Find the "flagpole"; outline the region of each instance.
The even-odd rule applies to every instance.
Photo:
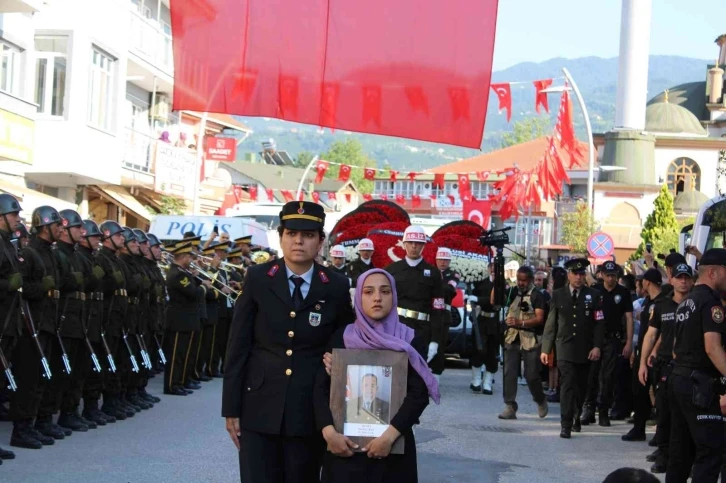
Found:
[[[194,194],[193,203],[193,215],[200,215],[200,201],[199,194],[201,182],[201,172],[203,168],[204,158],[204,149],[205,143],[204,139],[206,131],[206,126],[208,114],[207,112],[203,112],[200,119],[197,141],[197,161],[196,165],[197,169],[195,173]]]
[[[315,155],[311,160],[305,169],[298,186],[295,198],[295,200],[299,200],[303,185],[312,166],[318,162],[319,156]]]
[[[595,151],[593,139],[592,129],[587,109],[584,100],[576,83],[567,69],[568,68],[563,68],[562,70],[567,80],[571,85],[584,116],[585,122],[586,132],[588,139],[588,155],[589,153],[588,170],[587,199],[587,205],[590,210],[593,210],[594,199],[593,198],[594,173],[595,157]]]

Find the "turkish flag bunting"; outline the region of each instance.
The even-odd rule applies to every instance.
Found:
[[[419,195],[413,195],[412,198],[412,206],[414,209],[420,207],[421,205],[421,199]]]
[[[369,168],[365,168],[364,171],[364,179],[372,181],[375,179],[376,171],[375,169]]]
[[[403,194],[397,194],[395,197],[396,202],[400,204],[405,204],[405,199]]]
[[[455,204],[455,197],[452,195],[447,195],[448,198],[452,206],[456,205]]]
[[[304,196],[305,196],[303,191],[300,191],[297,196],[297,201],[304,201]]]
[[[430,195],[430,199],[435,200],[437,199],[437,195],[435,193],[431,193]]]
[[[584,154],[579,143],[576,138],[572,110],[572,103],[568,92],[566,89],[562,94],[560,107],[555,128],[555,135],[559,141],[559,146],[567,152],[570,158],[569,169],[584,163]]]
[[[274,198],[273,189],[265,189],[267,197],[269,202],[273,202],[274,200]]]
[[[489,225],[491,218],[492,209],[491,208],[491,202],[488,200],[481,200],[473,201],[463,203],[463,219],[465,220],[474,221],[485,229],[489,229]]]
[[[352,198],[352,195],[350,193],[346,193],[345,195],[345,199],[347,203],[350,203]]]
[[[538,80],[533,82],[536,90],[536,105],[535,107],[538,114],[540,113],[540,106],[542,106],[546,112],[549,112],[548,100],[547,93],[543,92],[542,91],[550,87],[553,83],[553,79],[545,79],[543,80]]]
[[[380,195],[380,199],[384,201],[388,201],[388,197],[386,193]]]
[[[469,177],[468,173],[460,173],[458,176],[458,181],[459,195],[462,200],[467,197],[471,195],[471,189]]]
[[[250,186],[248,190],[249,191],[250,199],[253,201],[257,201],[258,199],[258,187],[256,186]]]
[[[499,83],[497,84],[491,84],[491,87],[495,92],[499,100],[499,109],[500,111],[504,109],[507,110],[507,122],[511,121],[512,108],[512,104],[511,85],[508,83]]]
[[[286,202],[294,201],[294,196],[291,191],[287,190],[280,190],[281,193]]]
[[[337,201],[337,196],[335,192],[328,192],[328,201],[333,200]]]
[[[347,182],[349,181],[351,173],[351,166],[343,164],[340,167],[338,178],[338,181]]]
[[[441,190],[445,189],[444,188],[444,184],[445,174],[441,173],[437,173],[434,177],[433,188],[437,188]]]
[[[371,194],[363,194],[363,197],[364,201],[371,201],[373,198]]]
[[[420,0],[335,0],[279,0],[263,2],[248,0],[173,0],[171,4],[171,27],[174,51],[174,109],[262,117],[275,117],[322,127],[416,139],[476,148],[481,146],[489,94],[498,4],[497,0],[429,2],[422,9]],[[436,32],[435,38],[422,38],[420,32]],[[293,42],[280,42],[280,32]],[[372,63],[361,62],[365,59],[377,59]]]
[[[407,175],[407,176],[411,182],[415,181],[416,177],[417,177],[418,173],[414,172],[409,172]]]
[[[329,167],[329,161],[319,160],[316,165],[316,173],[317,171],[316,177],[314,183],[318,184],[321,183],[325,175],[325,174]]]
[[[390,172],[390,181],[392,182],[396,182],[397,180],[398,171],[392,170]]]
[[[312,199],[315,203],[319,203],[320,199],[320,194],[317,192],[313,191],[311,194]]]
[[[486,181],[488,178],[490,174],[490,172],[488,171],[478,171],[476,174],[479,181]]]

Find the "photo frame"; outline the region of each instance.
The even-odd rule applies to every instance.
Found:
[[[336,431],[345,435],[359,446],[359,450],[384,432],[402,405],[407,392],[408,358],[405,352],[381,350],[364,350],[334,349],[331,379],[330,406]],[[400,436],[391,448],[391,454],[404,454],[404,437]]]

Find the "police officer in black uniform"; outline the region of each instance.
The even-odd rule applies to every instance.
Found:
[[[19,214],[21,208],[17,200],[11,195],[4,193],[0,195],[0,347],[0,351],[9,363],[12,359],[12,350],[21,332],[18,303],[21,295],[22,281],[22,276],[15,246],[11,242],[12,237],[19,223]],[[0,448],[0,465],[3,459],[14,459],[14,453]],[[0,371],[5,371],[7,368],[0,365]],[[17,367],[12,367],[12,371],[17,371]],[[0,375],[0,380],[4,379],[5,375]]]
[[[124,245],[125,238],[123,228],[116,221],[105,221],[99,227],[102,234],[102,246],[97,254],[97,261],[104,272],[104,278],[101,285],[103,293],[102,333],[112,354],[117,370],[109,372],[104,375],[103,397],[103,405],[101,411],[114,417],[118,420],[124,420],[135,415],[137,411],[127,405],[122,397],[122,381],[126,382],[128,370],[130,365],[128,352],[123,341],[124,323],[128,302],[126,287],[126,279],[118,257],[118,253]]]
[[[440,270],[424,260],[422,255],[426,240],[426,235],[422,227],[414,224],[406,228],[403,237],[403,243],[406,254],[405,258],[391,264],[385,268],[395,279],[398,298],[398,312],[401,322],[414,329],[417,337],[426,342],[428,348],[427,361],[430,365],[440,348],[446,341],[442,338],[444,323],[445,311],[444,290]]]
[[[460,280],[460,274],[450,268],[452,257],[452,253],[450,249],[443,247],[439,247],[437,251],[436,261],[437,268],[440,270],[443,284],[445,309],[441,338],[442,342],[439,346],[437,354],[431,364],[433,374],[440,376],[443,372],[445,367],[445,351],[449,328],[459,324],[453,322],[452,317],[453,313],[451,305],[454,298],[456,297],[458,284]]]
[[[490,276],[485,279],[473,284],[470,300],[479,306],[479,311],[476,320],[477,327],[473,328],[474,342],[474,351],[470,359],[472,374],[472,381],[469,388],[476,393],[493,394],[492,385],[494,375],[498,369],[498,357],[501,337],[500,332],[499,315],[496,308],[492,303],[494,283],[494,264],[490,262],[489,267]],[[485,369],[484,379],[482,382],[482,365]]]
[[[363,273],[371,269],[376,268],[373,263],[372,257],[374,252],[374,246],[373,241],[367,238],[362,238],[357,246],[358,256],[355,260],[347,264],[347,276],[352,280],[352,288],[356,288],[357,278]]]
[[[677,308],[673,351],[674,365],[668,384],[668,392],[672,415],[670,447],[666,479],[670,483],[686,482],[692,469],[692,481],[700,483],[714,483],[719,480],[725,444],[724,437],[724,425],[719,402],[719,394],[724,394],[726,375],[726,353],[723,346],[726,329],[724,310],[719,294],[726,291],[726,249],[709,249],[702,255],[698,271],[698,280],[692,291]]]
[[[671,411],[667,390],[672,358],[676,315],[679,304],[685,300],[693,285],[693,273],[689,265],[682,263],[673,268],[670,282],[673,289],[672,293],[653,305],[653,316],[649,321],[648,327],[642,347],[638,377],[640,382],[644,387],[647,383],[649,366],[653,368],[652,372],[653,382],[656,392],[657,424],[656,435],[657,449],[650,457],[654,462],[651,468],[652,473],[665,473],[667,468],[671,423]]]
[[[333,333],[355,319],[345,278],[313,261],[324,241],[325,212],[319,204],[308,202],[291,202],[285,204],[280,214],[280,242],[284,255],[284,259],[253,266],[248,269],[243,291],[237,301],[231,326],[224,375],[222,416],[227,418],[227,431],[239,450],[241,481],[260,483],[305,483],[319,481],[321,460],[324,449],[323,437],[316,427],[313,400],[313,390],[324,352]]]
[[[561,377],[561,438],[570,438],[572,431],[579,432],[581,428],[580,415],[587,385],[590,363],[599,359],[605,326],[600,293],[584,284],[589,260],[582,258],[568,260],[564,267],[568,270],[568,285],[554,291],[543,336],[541,362],[546,365],[552,348],[556,345],[557,362]]]
[[[599,405],[599,426],[610,427],[609,411],[614,398],[615,365],[619,356],[629,358],[632,351],[633,329],[633,320],[632,315],[633,305],[629,290],[618,283],[618,275],[621,269],[614,261],[606,261],[601,267],[602,282],[591,287],[599,291],[602,297],[602,308],[604,316],[605,332],[601,354],[601,358],[591,364],[588,385],[582,417],[582,425],[588,425],[595,422],[595,408]]]

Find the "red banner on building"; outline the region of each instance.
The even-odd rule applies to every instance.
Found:
[[[236,158],[236,153],[237,141],[235,138],[225,137],[206,137],[205,140],[206,144],[205,149],[205,159],[208,161],[218,161],[233,162]]]
[[[398,136],[480,149],[489,95],[498,0],[450,0],[446,2],[427,2],[424,9],[418,0],[267,0],[174,0],[171,5],[175,76],[173,109],[269,117],[344,130]]]

